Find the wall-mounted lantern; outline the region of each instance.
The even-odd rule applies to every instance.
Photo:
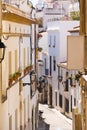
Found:
[[[4,58],[5,54],[5,50],[6,46],[4,44],[1,40],[0,38],[0,51],[1,49],[0,54],[0,64]]]

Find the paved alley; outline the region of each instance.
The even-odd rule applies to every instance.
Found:
[[[39,129],[37,130],[72,130],[72,120],[63,115],[57,110],[53,108],[49,108],[48,105],[39,104],[39,111],[40,111],[44,112],[42,114],[43,122],[42,119],[39,123]]]

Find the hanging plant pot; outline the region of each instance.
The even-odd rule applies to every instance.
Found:
[[[16,81],[17,81],[19,76],[17,72],[13,74],[13,80]]]

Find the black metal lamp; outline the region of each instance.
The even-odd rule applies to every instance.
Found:
[[[0,49],[2,53],[0,55],[0,64],[4,58],[5,54],[5,50],[6,46],[4,44],[1,40],[0,38]]]

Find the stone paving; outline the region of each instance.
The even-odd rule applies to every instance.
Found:
[[[48,105],[39,104],[39,111],[43,112],[42,113],[39,119],[38,125],[38,129],[36,130],[72,130],[72,120],[68,118],[62,114],[57,110],[53,108],[49,108]],[[32,130],[30,123],[29,122],[24,130]]]
[[[38,130],[72,130],[72,120],[63,115],[57,110],[53,108],[49,108],[48,105],[45,105],[39,104],[39,110],[43,112],[42,114],[42,118],[45,120],[41,121],[40,119],[39,123],[39,127]],[[47,125],[48,128],[46,128]]]
[[[49,130],[49,124],[47,124],[42,120],[40,120],[38,124],[39,128],[38,126],[38,130]]]

